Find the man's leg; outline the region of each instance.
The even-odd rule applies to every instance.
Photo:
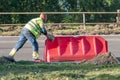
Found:
[[[33,52],[33,56],[32,54],[33,58],[34,59],[38,59],[39,57],[38,48],[38,44],[35,37],[30,31],[26,29],[27,30],[24,34],[25,36],[31,44],[32,46]]]
[[[23,47],[23,46],[27,40],[25,36],[22,34],[21,35],[19,39],[14,48],[13,48],[9,54],[10,56],[14,56],[19,49]]]
[[[3,57],[9,61],[14,62],[15,62],[14,57],[14,56],[19,49],[22,48],[22,47],[27,40],[23,33],[23,31],[22,29],[21,35],[18,41],[15,46],[10,52],[8,57]]]

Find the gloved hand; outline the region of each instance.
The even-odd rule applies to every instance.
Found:
[[[55,38],[54,35],[48,33],[47,36],[48,39],[52,41],[54,41]]]

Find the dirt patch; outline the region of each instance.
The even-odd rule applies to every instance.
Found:
[[[0,64],[11,63],[11,61],[5,59],[3,55],[1,58],[0,56]]]
[[[101,54],[98,55],[94,58],[92,60],[84,61],[81,63],[88,64],[93,64],[97,65],[108,64],[119,64],[120,62],[110,51],[109,53]]]

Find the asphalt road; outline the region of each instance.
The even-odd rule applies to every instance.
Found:
[[[13,48],[19,38],[19,36],[0,36],[0,56],[7,56],[12,48]],[[113,53],[116,57],[120,57],[120,35],[105,35],[107,36],[103,35],[99,35],[101,36],[106,40],[108,41],[108,52],[109,52]],[[31,62],[32,58],[32,48],[30,43],[28,42],[23,46],[24,47],[20,49],[15,56],[15,58],[17,61],[22,60],[30,60]],[[44,47],[44,42],[46,38],[43,36],[42,36],[38,39],[39,47],[40,58],[43,59]]]

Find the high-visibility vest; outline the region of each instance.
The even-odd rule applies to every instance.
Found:
[[[40,18],[35,18],[29,21],[25,26],[25,28],[26,28],[31,31],[36,38],[39,38],[40,34],[41,36],[42,31],[41,27],[45,26],[44,25],[44,24],[43,20],[39,17]]]

